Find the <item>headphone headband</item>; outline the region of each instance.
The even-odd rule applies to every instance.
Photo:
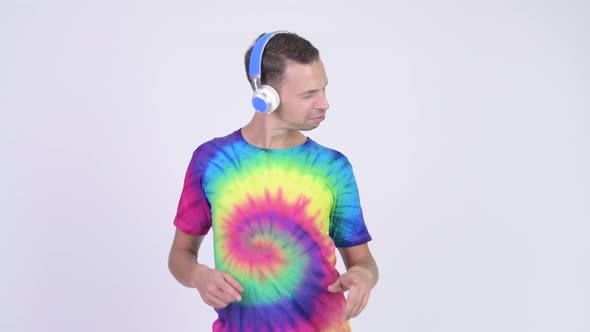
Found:
[[[282,33],[289,33],[283,30],[279,30],[273,32],[267,33],[257,39],[253,47],[250,55],[249,66],[249,75],[250,79],[259,78],[261,77],[261,73],[262,57],[264,49],[267,43],[271,38],[277,34]]]

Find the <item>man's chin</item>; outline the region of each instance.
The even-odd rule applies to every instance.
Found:
[[[310,131],[317,128],[318,126],[319,128],[320,123],[316,123],[318,124],[308,125],[299,129],[301,131]]]

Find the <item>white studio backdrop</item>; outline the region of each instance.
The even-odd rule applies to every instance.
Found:
[[[330,109],[326,121],[308,136],[347,155],[354,165],[367,223],[375,239],[370,245],[381,269],[381,278],[364,313],[351,322],[355,331],[448,332],[590,331],[590,133],[590,9],[584,1],[369,1],[355,2],[286,1],[266,3],[210,1],[0,1],[0,138],[2,153],[0,192],[2,201],[0,331],[208,331],[216,315],[195,292],[179,285],[167,271],[167,257],[174,230],[172,223],[190,153],[203,141],[229,133],[246,123],[252,114],[249,102],[251,92],[243,70],[243,52],[260,33],[280,29],[298,32],[319,48],[328,73]],[[202,259],[212,264],[211,238],[203,244]]]

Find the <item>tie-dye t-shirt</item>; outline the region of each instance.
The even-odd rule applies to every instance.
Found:
[[[213,228],[215,268],[233,276],[243,286],[242,301],[233,303],[222,309],[216,309],[219,318],[213,324],[213,331],[243,331],[254,332],[277,331],[350,331],[349,324],[341,318],[345,301],[343,293],[331,293],[326,288],[340,276],[336,266],[336,247],[347,247],[365,243],[371,240],[362,215],[357,187],[351,165],[343,154],[320,145],[309,138],[302,145],[285,149],[262,149],[247,143],[238,130],[228,136],[213,139],[197,148],[189,165],[174,225],[183,232],[193,235],[203,235]]]

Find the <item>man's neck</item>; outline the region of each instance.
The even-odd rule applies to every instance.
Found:
[[[241,134],[248,143],[254,146],[265,149],[285,149],[304,144],[307,139],[307,137],[297,130],[293,129],[276,128],[270,119],[264,118],[268,116],[264,114],[256,114],[248,124],[241,129]]]

